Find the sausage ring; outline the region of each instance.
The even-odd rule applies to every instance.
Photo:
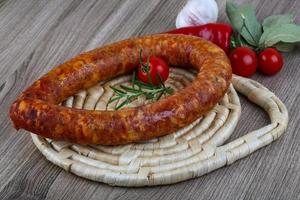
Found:
[[[211,109],[223,97],[229,86],[232,75],[231,66],[225,53],[217,46],[200,38],[182,35],[159,34],[155,35],[128,39],[86,52],[58,66],[36,81],[16,99],[10,109],[10,117],[16,129],[24,129],[47,138],[62,140],[83,144],[93,144],[114,145],[146,140],[171,133],[191,123]],[[189,86],[174,94],[156,102],[135,108],[126,108],[115,111],[92,111],[63,107],[58,104],[81,89],[86,89],[101,81],[110,79],[116,76],[131,72],[139,63],[139,52],[142,48],[145,57],[150,54],[161,57],[169,64],[186,68],[192,67],[199,70],[196,78]]]

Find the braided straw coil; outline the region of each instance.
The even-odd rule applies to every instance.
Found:
[[[143,142],[132,144],[116,146],[88,145],[81,145],[47,139],[32,134],[32,138],[36,146],[49,161],[79,176],[92,180],[106,183],[112,185],[133,187],[170,184],[201,176],[214,170],[234,162],[269,144],[280,136],[285,131],[288,121],[288,112],[283,103],[271,92],[260,84],[250,79],[234,76],[232,84],[223,98],[211,111],[188,126],[178,131],[166,136]],[[101,110],[113,110],[118,103],[107,105],[108,101],[113,94],[110,85],[130,84],[130,76],[124,76],[99,84],[85,91],[81,91],[61,104],[68,107]],[[270,115],[270,124],[264,127],[249,133],[229,143],[222,145],[230,136],[235,128],[241,113],[241,106],[235,89],[246,97],[252,102],[263,108]],[[195,75],[188,71],[176,68],[171,68],[170,77],[165,84],[171,87],[176,91],[181,89],[191,82]],[[143,98],[139,98],[127,106],[138,106],[149,102]]]

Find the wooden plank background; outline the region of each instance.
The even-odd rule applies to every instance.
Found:
[[[252,77],[268,87],[278,95],[287,106],[290,117],[289,127],[284,136],[271,145],[234,164],[199,178],[173,185],[148,188],[120,188],[89,181],[75,176],[62,170],[49,162],[41,155],[32,142],[30,136],[24,131],[16,132],[13,128],[7,114],[9,106],[19,93],[36,79],[56,65],[63,62],[81,52],[108,43],[133,36],[165,31],[174,27],[176,15],[186,1],[181,0],[84,0],[1,0],[0,6],[0,132],[0,199],[174,199],[300,199],[300,150],[299,146],[300,136],[300,80],[300,50],[299,45],[294,52],[285,55],[285,65],[281,73],[273,77],[266,77],[258,74]],[[300,24],[300,1],[294,0],[251,0],[242,0],[238,2],[252,2],[257,8],[257,13],[260,19],[272,14],[277,14],[292,11],[297,15],[296,20]],[[242,104],[243,108],[241,120],[231,140],[249,131],[265,125],[268,121],[267,115],[260,109],[243,100]],[[225,1],[219,0],[218,4],[220,10],[219,21],[227,21],[224,11]]]

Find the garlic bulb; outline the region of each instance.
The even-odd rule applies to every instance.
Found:
[[[182,27],[200,25],[208,23],[213,23],[217,21],[218,13],[218,7],[215,1],[216,0],[189,0],[182,10],[179,13],[176,20],[176,27],[178,28]]]

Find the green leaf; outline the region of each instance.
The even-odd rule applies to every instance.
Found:
[[[111,89],[116,93],[122,95],[122,94],[126,94],[127,93],[121,90],[116,88],[117,87],[110,86]]]
[[[156,100],[157,101],[161,98],[164,93],[164,91],[161,92],[157,95]]]
[[[131,103],[130,102],[129,99],[127,99],[125,100],[117,106],[116,105],[115,110],[118,110],[127,104]]]
[[[262,35],[259,42],[260,48],[263,48],[270,47],[280,42],[291,43],[299,42],[300,40],[300,26],[295,24],[277,24],[266,30]]]
[[[294,16],[293,14],[289,13],[290,14],[276,15],[270,16],[264,19],[263,24],[262,22],[263,29],[264,31],[273,26],[280,24],[289,24],[293,22]]]
[[[131,96],[128,96],[129,103],[130,102],[131,102],[138,98],[139,95],[140,97],[140,94],[135,94]]]
[[[118,96],[114,98],[113,97],[112,99],[113,95],[109,100],[107,104],[109,104],[120,99],[122,97]]]
[[[135,93],[140,93],[140,91],[136,89],[128,87],[124,85],[120,85],[120,87],[124,90],[128,92]]]
[[[172,95],[174,92],[173,88],[169,87],[166,88],[166,93]]]
[[[145,94],[144,92],[144,96],[147,98],[145,99],[153,99],[155,97],[155,93],[147,92]]]
[[[278,51],[285,52],[289,52],[293,50],[295,46],[295,44],[293,43],[288,43],[280,42],[274,45],[274,46]]]
[[[169,87],[165,87],[164,83],[162,81],[160,76],[158,74],[158,78],[161,82],[160,85],[155,85],[139,81],[136,76],[136,72],[134,71],[131,79],[132,87],[128,86],[122,84],[118,86],[119,88],[112,86],[110,86],[112,90],[113,90],[115,94],[110,98],[106,106],[113,102],[118,101],[117,106],[116,104],[115,110],[117,110],[125,106],[135,100],[140,96],[143,96],[147,98],[145,99],[155,100],[159,100],[163,95],[167,94],[171,94],[173,93],[173,89]],[[138,89],[135,87],[137,85]]]
[[[225,10],[226,8],[226,13],[228,17],[232,15],[232,13],[234,13],[238,8],[238,6],[234,3],[231,1],[227,1],[226,4],[226,6]]]
[[[245,41],[245,39],[241,37],[237,37],[239,36],[235,34],[236,35],[232,35],[230,40],[231,44],[230,42],[230,48],[233,49],[237,47],[242,47],[240,46],[252,48],[254,47],[250,45]]]
[[[242,36],[250,45],[254,46],[258,46],[258,44],[260,37],[262,33],[262,28],[255,15],[255,8],[254,6],[249,4],[245,4],[240,6],[230,1],[226,1],[226,12],[229,19],[232,25],[236,31],[240,32]],[[244,23],[245,27],[242,27]]]
[[[157,88],[156,86],[149,84],[147,84],[138,80],[135,80],[134,83],[135,84],[144,89],[148,89],[151,90]]]

